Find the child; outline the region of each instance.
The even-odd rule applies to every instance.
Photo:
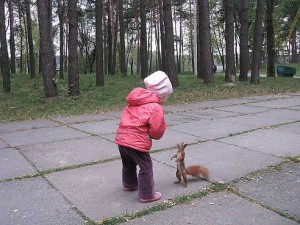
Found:
[[[126,98],[127,104],[122,114],[120,124],[116,134],[115,143],[118,144],[119,150],[122,160],[123,165],[122,172],[123,191],[129,191],[138,190],[138,195],[141,202],[145,203],[159,200],[161,197],[161,192],[154,192],[154,186],[152,162],[149,151],[150,151],[152,144],[152,139],[160,139],[163,135],[166,129],[166,124],[164,118],[164,112],[161,104],[166,101],[173,91],[171,83],[167,75],[161,71],[157,71],[144,79],[144,83],[147,89],[138,87],[133,89]],[[137,175],[137,164],[139,167],[138,177]]]

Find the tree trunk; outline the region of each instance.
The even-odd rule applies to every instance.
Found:
[[[68,0],[68,13],[69,29],[69,33],[68,50],[69,54],[68,79],[68,92],[69,96],[75,96],[80,95],[79,84],[78,63],[78,53],[77,49],[78,45],[78,24],[77,5],[77,1],[75,0]]]
[[[140,59],[141,65],[141,78],[144,79],[148,74],[148,61],[147,44],[147,40],[146,21],[146,11],[145,7],[146,5],[146,1],[144,0],[140,0],[140,15],[141,21],[140,28],[141,32],[140,41],[140,53],[141,61]]]
[[[180,35],[179,33],[179,42],[180,40],[179,48],[180,46],[179,51],[179,67],[177,72],[178,74],[182,72],[184,72],[183,53],[183,20],[181,16],[180,18],[180,24],[179,29],[180,27],[179,31]],[[181,11],[183,11],[182,6],[180,8]]]
[[[54,50],[52,34],[52,13],[51,15],[52,7],[52,1],[47,1],[37,0],[38,14],[39,23],[40,41],[40,51],[41,71],[43,78],[44,86],[46,97],[53,97],[58,96],[56,83],[55,79],[54,56]]]
[[[234,60],[234,17],[233,13],[234,7],[234,1],[232,0],[224,0],[225,14],[225,31],[226,51],[226,62],[225,77],[225,81],[228,82],[233,82],[234,66],[235,65]]]
[[[113,28],[112,23],[112,0],[108,0],[107,3],[107,19],[108,17],[107,24],[107,58],[108,74],[112,74],[112,66],[113,48],[112,31]]]
[[[66,29],[67,24],[66,24],[65,25],[65,38],[64,53],[64,64],[63,69],[64,67],[64,73],[67,73],[68,69],[68,48],[69,32],[67,28]],[[66,14],[67,14],[67,7],[66,7],[65,8],[66,12],[63,13]],[[67,0],[63,0],[65,1]],[[66,22],[65,20],[65,24]],[[65,5],[66,6],[66,3]]]
[[[91,55],[90,56],[89,73],[92,74],[93,72],[94,65],[96,58],[96,49],[95,47],[92,51]]]
[[[116,67],[117,45],[117,38],[118,34],[117,36],[118,30],[118,18],[117,13],[115,14],[116,16],[112,16],[113,19],[115,17],[115,20],[112,20],[112,37],[113,45],[112,60],[112,64],[111,73],[113,76],[116,72]],[[114,0],[113,3],[114,4],[115,4]]]
[[[292,55],[291,60],[292,63],[297,63],[297,48],[296,33],[296,29],[294,29],[291,37],[291,41],[290,39],[292,49],[291,51]]]
[[[58,6],[59,27],[60,36],[59,41],[59,49],[60,53],[59,58],[60,61],[59,66],[59,77],[60,79],[64,79],[64,25],[65,23],[64,18],[65,6],[65,2],[62,3],[62,0],[57,0]]]
[[[161,51],[160,46],[161,48],[160,39],[161,39],[160,35],[160,31],[157,23],[154,23],[155,35],[156,46],[156,50],[155,50],[157,54],[155,58],[156,62],[156,70],[161,70],[162,65],[161,64]],[[158,18],[156,15],[156,19],[158,22]]]
[[[123,0],[119,0],[118,3],[119,11],[118,9],[119,15],[119,20],[120,38],[120,47],[119,51],[120,65],[120,71],[122,75],[122,76],[126,76],[127,72],[127,68],[125,54],[125,28],[124,17],[124,13]]]
[[[251,79],[250,83],[254,84],[258,84],[259,82],[259,71],[261,59],[262,40],[263,38],[263,24],[262,26],[263,21],[263,17],[265,0],[257,0],[256,15],[255,23],[254,28],[254,36],[253,45],[252,60],[251,75]]]
[[[161,41],[161,57],[160,70],[165,71],[166,71],[166,57],[165,42],[166,38],[165,40],[164,22],[164,18],[163,5],[162,0],[158,0],[159,10],[159,25],[161,37],[160,39]]]
[[[150,22],[148,36],[148,55],[148,62],[149,60],[148,66],[149,64],[148,70],[148,74],[152,72],[150,71],[153,71],[153,29],[155,26],[153,22],[154,22],[154,0],[151,0],[150,5]]]
[[[103,65],[103,31],[102,27],[103,15],[103,1],[101,0],[96,0],[96,7],[95,11],[96,17],[96,86],[104,86],[104,82]]]
[[[108,37],[108,25],[107,23],[108,21],[104,19],[104,14],[103,16],[102,18],[103,18],[102,22],[103,24],[102,28],[103,32],[103,71],[104,69],[103,73],[105,74],[108,74],[108,39],[107,41]],[[104,1],[103,3],[103,7],[104,7]],[[104,9],[103,8],[103,13],[104,13]]]
[[[274,10],[275,0],[266,0],[267,10],[266,21],[267,41],[267,77],[275,77],[275,37],[274,33],[273,16]]]
[[[197,9],[196,20],[197,21],[196,28],[197,28],[195,32],[196,32],[196,51],[196,62],[197,78],[199,79],[203,79],[201,68],[202,66],[201,55],[201,51],[200,38],[200,0],[196,0]]]
[[[166,71],[165,71],[169,77],[173,87],[176,88],[180,85],[179,84],[176,67],[174,52],[174,40],[172,15],[171,4],[171,0],[163,0],[164,21],[165,33],[165,43],[166,67]]]
[[[153,41],[152,39],[153,35],[153,30],[152,28],[154,27],[153,22],[153,9],[151,5],[151,13],[150,26],[148,36],[148,51],[147,49],[148,53],[148,58],[149,64],[148,62],[149,67],[148,70],[148,74],[151,73],[152,69],[153,55],[153,43],[152,45]]]
[[[175,46],[175,53],[176,51],[175,59],[177,72],[180,73],[179,64],[179,49],[178,45],[179,45],[177,33],[177,29],[178,25],[177,23],[177,19],[175,15],[176,11],[176,6],[177,5],[173,6],[173,12],[174,18],[173,22],[174,26],[173,25],[174,29],[174,33],[176,37],[176,40],[174,37],[175,44],[174,42]]]
[[[29,50],[29,69],[31,77],[31,78],[35,78],[36,77],[35,70],[35,63],[34,48],[33,44],[32,29],[31,11],[30,6],[30,0],[25,0],[26,8],[27,27],[27,35]]]
[[[15,40],[14,38],[15,34],[14,29],[15,31],[14,22],[14,17],[13,4],[14,4],[13,0],[9,0],[8,3],[9,14],[10,22],[10,55],[11,53],[10,68],[12,74],[16,73],[16,57]]]
[[[235,76],[236,74],[236,67],[239,66],[239,62],[238,47],[239,41],[238,37],[238,33],[240,33],[239,27],[238,25],[238,21],[236,13],[234,13],[234,19],[235,29],[234,38],[234,42],[235,48],[234,46],[235,53],[235,57],[234,72]]]
[[[9,60],[8,53],[6,36],[5,23],[5,13],[4,0],[0,0],[0,34],[1,52],[1,56],[2,60],[1,63],[3,78],[3,91],[9,93],[7,92],[11,92],[10,72]]]
[[[199,15],[200,17],[199,22],[200,36],[199,36],[201,48],[200,55],[200,60],[202,61],[200,70],[203,78],[203,82],[206,83],[213,83],[214,79],[213,70],[212,56],[211,51],[211,43],[210,28],[209,7],[209,1],[207,0],[200,0],[199,3],[199,10],[200,8]]]
[[[138,4],[138,0],[134,0],[132,3],[133,13],[135,21],[136,24],[134,25],[138,28],[137,30],[137,34],[134,43],[134,49],[136,49],[136,73],[139,74],[140,74],[141,70],[140,69],[140,37],[140,33],[141,33],[139,28],[140,24],[139,21],[139,17],[138,8],[139,8]]]
[[[194,56],[194,46],[193,42],[194,38],[193,39],[194,34],[193,27],[193,19],[192,4],[191,0],[189,0],[189,15],[190,13],[189,22],[189,37],[191,48],[190,46],[191,51],[191,55],[190,59],[192,63],[192,69],[194,75],[196,73],[194,64],[195,63]]]
[[[239,80],[242,81],[247,81],[248,79],[249,59],[248,40],[248,14],[249,0],[241,0],[240,22],[241,26],[240,31],[240,69]]]
[[[23,40],[24,35],[23,26],[21,26],[23,17],[22,16],[22,9],[21,11],[22,6],[20,1],[17,2],[18,11],[18,15],[20,26],[20,32],[19,30],[20,36],[20,41],[19,43],[20,53],[19,68],[21,73],[23,73],[23,49],[24,43],[23,45],[24,40],[23,42],[24,38]],[[38,64],[41,65],[41,63]]]
[[[23,24],[25,33],[24,37],[25,35],[25,68],[26,68],[28,69],[24,72],[28,72],[26,73],[30,74],[30,66],[29,57],[28,42],[28,35],[26,21],[26,16],[27,15],[23,14],[23,19],[24,17]]]

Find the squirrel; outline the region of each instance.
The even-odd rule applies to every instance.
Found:
[[[181,176],[183,177],[184,183],[184,187],[187,187],[187,175],[192,175],[190,176],[196,177],[203,178],[207,180],[209,179],[209,173],[208,169],[202,166],[198,165],[194,165],[186,167],[185,166],[185,160],[184,162],[185,156],[185,151],[184,151],[187,144],[181,143],[182,144],[177,144],[178,150],[178,151],[171,159],[175,158],[177,163],[177,167],[176,176],[178,180],[179,181],[173,182],[176,183],[180,183],[181,181]]]

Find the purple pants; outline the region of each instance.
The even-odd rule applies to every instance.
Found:
[[[138,187],[138,192],[139,198],[147,199],[148,198],[152,198],[154,194],[154,190],[153,169],[152,160],[149,152],[141,152],[128,147],[126,147],[119,145],[119,150],[122,160],[123,165],[122,172],[122,182],[124,187],[129,188],[133,188]],[[137,164],[139,167],[139,172],[137,177]]]

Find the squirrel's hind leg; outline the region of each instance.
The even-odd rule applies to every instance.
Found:
[[[177,178],[179,180],[174,182],[175,183],[180,183],[181,181],[181,174],[179,170],[177,168],[176,175]]]
[[[184,182],[184,187],[187,187],[187,174],[185,173],[182,174]]]

